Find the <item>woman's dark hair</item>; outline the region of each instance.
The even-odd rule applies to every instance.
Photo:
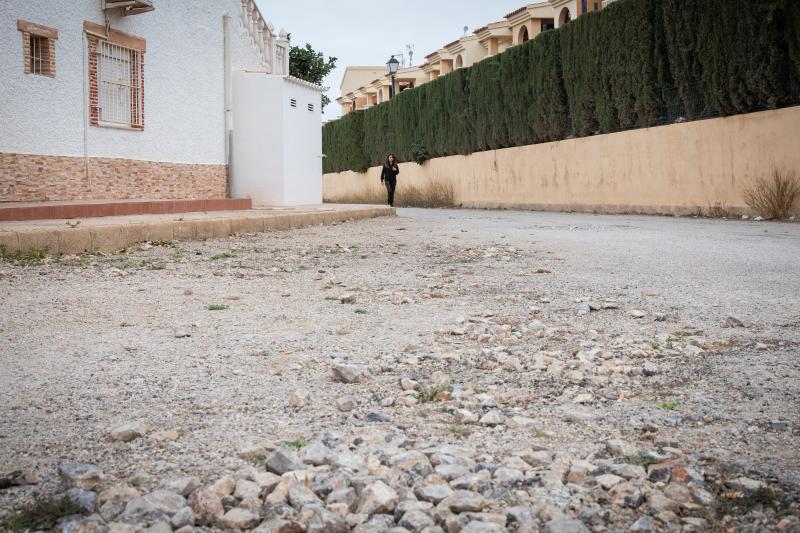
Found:
[[[389,166],[390,166],[389,159],[392,158],[393,160],[393,164],[398,164],[397,156],[393,153],[390,153],[387,157],[386,161],[386,165]]]

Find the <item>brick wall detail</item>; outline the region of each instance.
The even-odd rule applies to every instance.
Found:
[[[117,199],[215,199],[226,197],[227,165],[201,164],[188,164],[109,158],[89,158],[89,174],[87,178],[85,158],[77,157],[0,153],[0,201],[112,200]]]
[[[98,82],[98,59],[97,55],[98,43],[98,39],[93,36],[87,36],[88,54],[89,110],[89,121],[92,126],[97,126],[99,122],[99,105]]]
[[[23,46],[23,51],[24,73],[29,75],[31,72],[31,58],[30,37],[30,33],[24,31],[22,32]]]

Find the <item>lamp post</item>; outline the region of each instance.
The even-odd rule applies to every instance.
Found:
[[[393,54],[390,59],[387,63],[387,68],[389,73],[391,77],[390,99],[395,97],[395,77],[400,65],[400,63]]]

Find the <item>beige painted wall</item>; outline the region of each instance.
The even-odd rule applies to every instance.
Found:
[[[375,80],[382,77],[386,74],[386,66],[363,67],[359,66],[357,67],[348,67],[345,71],[340,87],[340,96],[344,96],[362,87],[370,84]]]
[[[746,210],[742,191],[754,177],[769,174],[775,167],[800,173],[800,107],[784,109],[521,147],[434,159],[421,166],[414,163],[402,163],[397,187],[411,184],[422,187],[431,182],[449,183],[453,187],[455,204],[467,207],[493,208],[497,207],[665,214],[692,214],[718,204],[735,212]],[[348,172],[324,175],[324,196],[326,201],[336,202],[378,186],[380,169],[376,167],[363,174]]]

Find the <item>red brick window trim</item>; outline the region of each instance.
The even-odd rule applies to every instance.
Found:
[[[88,47],[90,124],[96,126],[140,130],[144,130],[144,55],[146,48],[144,39],[88,22],[84,22],[84,27],[87,37]]]
[[[22,32],[24,68],[25,74],[34,74],[52,77],[56,77],[56,65],[55,42],[58,38],[58,30],[53,28],[22,20],[17,21],[18,30]]]

